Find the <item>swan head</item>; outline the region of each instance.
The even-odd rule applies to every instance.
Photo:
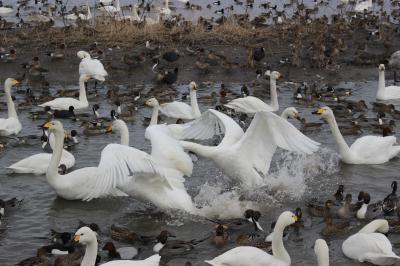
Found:
[[[80,243],[84,245],[88,245],[89,244],[97,241],[96,233],[86,226],[83,226],[85,227],[81,227],[75,234],[74,237],[74,241],[78,243]]]
[[[62,123],[58,121],[54,120],[52,121],[50,121],[44,124],[43,127],[45,129],[49,129],[47,130],[51,133],[58,132],[62,132],[64,135],[65,137],[65,131],[64,131]]]
[[[80,81],[87,82],[90,78],[91,80],[91,76],[86,74],[82,74],[81,76],[80,74]]]
[[[19,84],[20,82],[17,80],[12,78],[8,78],[5,80],[4,87],[7,88],[11,88],[11,87]]]
[[[293,213],[289,211],[284,211],[279,217],[277,221],[276,225],[281,225],[285,227],[289,226],[289,225],[293,224],[299,220],[299,218]]]
[[[84,51],[79,51],[78,53],[77,51],[77,56],[81,59],[87,58],[91,58],[90,54],[88,52]]]
[[[317,257],[319,256],[323,256],[327,258],[329,258],[329,249],[327,244],[325,240],[321,239],[317,239],[315,242],[314,249],[315,255],[316,253]]]
[[[268,70],[265,73],[265,75],[270,77],[271,79],[275,79],[275,80],[283,78],[283,75],[277,71],[272,71],[272,72]]]
[[[153,107],[159,106],[159,102],[158,101],[156,98],[153,97],[149,99],[144,103],[148,106]]]
[[[332,109],[326,106],[324,107],[319,108],[316,112],[312,112],[319,115],[323,118],[328,119],[332,117],[334,117],[334,113],[333,113]]]
[[[289,107],[287,108],[283,111],[283,112],[287,118],[291,118],[300,120],[300,116],[298,110],[294,107]]]
[[[192,90],[197,90],[197,86],[196,82],[193,81],[189,83],[189,89]]]
[[[378,68],[379,70],[379,72],[381,72],[385,71],[385,65],[384,64],[380,64]]]
[[[115,131],[120,133],[124,128],[127,129],[127,127],[124,121],[119,119],[115,119],[117,120],[114,120],[112,124],[108,127],[107,128],[107,132],[111,132]]]

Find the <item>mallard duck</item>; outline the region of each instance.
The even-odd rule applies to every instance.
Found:
[[[326,225],[322,231],[321,232],[322,235],[326,237],[330,237],[334,236],[343,235],[349,232],[351,228],[351,227],[349,222],[337,223],[333,223],[333,219],[331,215],[327,215],[324,219]]]

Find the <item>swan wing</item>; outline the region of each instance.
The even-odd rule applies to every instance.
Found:
[[[82,104],[79,100],[72,98],[64,97],[60,97],[62,98],[57,98],[53,100],[46,102],[37,106],[42,107],[44,107],[49,106],[51,109],[56,110],[68,110],[70,106],[74,106],[75,110],[76,109],[82,108]]]
[[[148,182],[159,182],[169,186],[167,179],[163,175],[159,167],[156,166],[156,163],[150,155],[142,151],[128,146],[117,144],[109,144],[102,150],[100,162],[97,168],[97,175],[86,184],[91,188],[86,190],[87,195],[82,195],[83,200],[90,200],[101,196],[108,193],[108,191],[124,184],[132,179],[132,176],[140,178],[149,178]]]
[[[225,106],[235,110],[237,112],[239,112],[249,114],[253,114],[260,111],[277,111],[260,99],[256,97],[252,96],[246,96],[248,97],[238,98],[234,100],[233,100],[225,105]]]
[[[385,87],[385,98],[388,99],[395,99],[400,98],[400,86],[387,86],[389,87]]]
[[[185,153],[183,148],[177,140],[170,136],[169,131],[170,130],[167,125],[155,125],[149,126],[146,130],[146,138],[151,141],[152,148],[151,155],[153,159],[157,165],[165,168],[169,168],[177,170],[187,176],[191,176],[193,168],[193,164],[191,159],[189,155]]]
[[[371,261],[370,259],[386,258],[394,256],[398,258],[392,251],[392,247],[390,242],[384,234],[378,233],[372,233],[368,234],[364,233],[356,233],[344,241],[342,245],[342,250],[345,255],[350,258],[361,261]],[[390,265],[388,264],[380,264],[383,265]]]
[[[194,119],[193,113],[192,111],[192,107],[185,103],[181,102],[173,101],[175,102],[161,104],[160,106],[160,110],[165,116],[177,119],[181,118],[182,119],[187,119],[189,120]]]
[[[318,149],[319,143],[310,139],[302,133],[290,123],[281,117],[271,112],[261,111],[263,112],[257,112],[246,132],[239,142],[235,144],[235,148],[239,153],[241,158],[250,162],[256,170],[266,174],[268,171],[270,163],[277,147],[287,150],[292,151],[309,154],[313,153]]]
[[[193,139],[202,140],[209,139],[216,135],[224,134],[225,135],[220,145],[236,143],[244,134],[242,128],[230,117],[222,113],[212,109],[210,109],[205,112],[199,118],[195,120],[186,128],[183,131],[182,139]]]
[[[372,158],[376,157],[380,155],[385,155],[391,152],[390,149],[396,142],[396,138],[393,136],[382,137],[378,136],[366,136],[359,138],[351,145],[350,150],[365,158]]]
[[[214,258],[215,259],[204,261],[207,263],[214,266],[230,266],[237,265],[246,266],[244,265],[253,266],[285,266],[289,265],[282,261],[275,258],[269,254],[257,248],[248,246],[244,246],[240,247],[237,247],[230,250]]]

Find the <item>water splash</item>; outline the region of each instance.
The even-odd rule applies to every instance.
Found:
[[[338,171],[338,167],[340,159],[337,154],[332,152],[333,151],[322,147],[319,151],[311,155],[301,154],[289,152],[283,152],[279,154],[277,160],[275,160],[271,166],[271,173],[265,178],[267,186],[275,196],[278,199],[287,198],[288,196],[293,200],[298,200],[303,196],[308,186],[313,182],[315,178],[328,176],[333,174]]]

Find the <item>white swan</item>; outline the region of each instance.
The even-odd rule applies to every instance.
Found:
[[[141,20],[138,14],[138,5],[136,4],[132,7],[130,7],[131,11],[131,15],[125,15],[117,16],[116,19],[120,21],[128,20],[131,21],[137,21],[137,22],[141,21]]]
[[[342,250],[345,256],[354,260],[361,262],[369,262],[376,265],[394,265],[400,258],[392,250],[392,246],[389,240],[384,234],[389,231],[389,226],[387,221],[382,219],[377,219],[364,226],[359,232],[347,238],[342,245]]]
[[[8,118],[0,118],[0,136],[3,136],[16,135],[22,130],[22,126],[18,118],[18,117],[11,95],[11,87],[20,83],[20,82],[16,80],[11,78],[7,78],[5,81],[4,86],[6,100],[8,112]]]
[[[79,74],[81,75],[85,74],[90,76],[100,81],[105,81],[105,77],[109,75],[108,74],[104,68],[103,64],[97,59],[92,59],[89,53],[85,51],[80,51],[76,54],[81,60],[81,61],[79,65]]]
[[[50,121],[42,127],[48,128],[49,132],[54,134],[55,138],[55,144],[49,166],[46,172],[47,181],[60,197],[69,200],[87,200],[111,194],[122,195],[119,190],[114,189],[114,186],[124,183],[128,179],[130,174],[136,175],[141,173],[152,174],[158,174],[159,172],[152,159],[145,153],[127,146],[118,144],[109,144],[102,150],[99,165],[96,167],[91,167],[81,168],[64,175],[58,175],[58,168],[62,154],[64,134],[64,130],[62,124],[58,121]],[[102,183],[103,186],[100,190],[98,183]]]
[[[213,266],[227,266],[225,265],[234,266],[289,266],[291,263],[291,259],[283,244],[283,232],[286,227],[294,223],[299,219],[293,212],[285,211],[279,217],[275,225],[272,243],[272,256],[260,249],[254,247],[246,246],[237,247],[230,250],[211,260],[204,261]]]
[[[365,0],[363,1],[359,1],[356,5],[354,9],[354,11],[359,12],[364,12],[364,11],[369,9],[372,8],[373,5],[372,0]]]
[[[188,104],[181,102],[173,101],[175,102],[165,103],[160,105],[159,110],[166,116],[177,119],[193,120],[201,116],[201,114],[197,101],[196,91],[197,89],[197,85],[196,83],[192,81],[189,85],[190,93],[190,99],[191,105],[189,106]]]
[[[49,106],[52,110],[69,110],[69,106],[73,106],[75,111],[76,110],[87,108],[89,105],[86,95],[85,82],[89,80],[90,76],[85,74],[81,74],[79,80],[79,85],[80,89],[79,94],[79,100],[74,98],[64,97],[57,98],[51,101],[49,101],[38,106],[43,107]]]
[[[82,261],[80,265],[83,266],[91,266],[95,265],[97,256],[98,246],[97,240],[96,233],[92,231],[89,227],[82,227],[75,233],[74,237],[74,241],[82,244],[86,246],[85,253]],[[158,266],[160,261],[161,256],[157,254],[143,260],[117,260],[108,262],[100,265],[107,266]]]
[[[165,126],[169,129],[169,135],[178,140],[184,139],[183,138],[183,130],[188,127],[191,123],[186,123],[182,124],[170,124]],[[153,108],[152,114],[149,126],[157,125],[158,123],[158,116],[160,108],[159,102],[155,97],[148,99],[145,104]]]
[[[181,141],[184,148],[204,157],[208,158],[214,161],[227,175],[249,187],[255,187],[263,184],[263,178],[260,172],[265,176],[268,172],[272,158],[277,146],[287,150],[311,154],[317,150],[319,143],[315,142],[304,135],[291,124],[281,117],[269,112],[257,112],[249,127],[245,133],[233,119],[226,115],[215,110],[208,110],[202,114],[200,118],[194,121],[191,126],[184,130],[183,139],[207,139],[216,134],[225,133],[224,138],[218,146],[205,146],[195,143],[185,141]]]
[[[98,9],[103,12],[111,13],[111,14],[120,12],[121,10],[120,5],[120,1],[118,0],[113,0],[115,1],[115,5],[104,5],[99,7]]]
[[[379,66],[379,73],[378,90],[376,95],[376,99],[379,100],[385,100],[396,99],[400,98],[400,86],[390,86],[386,87],[385,84],[385,67],[382,63]]]
[[[160,10],[160,14],[161,14],[167,18],[169,18],[171,16],[172,12],[170,8],[169,7],[169,0],[165,0],[164,7],[163,6]]]
[[[86,5],[87,9],[87,13],[86,14],[80,13],[76,14],[74,13],[66,15],[65,18],[68,20],[77,20],[78,18],[85,21],[92,19],[92,16],[90,7],[87,0]]]
[[[183,149],[176,140],[169,136],[168,129],[165,125],[149,126],[146,130],[146,138],[150,140],[152,147],[151,155],[145,154],[150,158],[159,171],[158,174],[136,175],[128,180],[120,186],[115,186],[130,196],[151,202],[159,208],[168,209],[179,209],[194,213],[196,210],[193,203],[184,186],[184,175],[191,176],[193,167],[191,159],[183,150]],[[129,141],[128,129],[123,121],[117,120],[113,122],[113,130],[116,129],[121,133],[121,138],[125,140],[125,145],[128,145]]]
[[[397,155],[400,151],[400,146],[395,146],[396,142],[396,138],[393,136],[382,137],[378,136],[364,136],[358,139],[349,147],[341,134],[332,110],[328,107],[321,107],[316,113],[326,120],[330,126],[333,135],[336,141],[342,161],[349,164],[381,164],[388,161]]]
[[[24,174],[31,173],[35,175],[40,175],[45,174],[49,165],[51,158],[52,154],[48,153],[41,153],[35,154],[30,156],[15,163],[6,168],[9,169],[14,173]],[[60,165],[62,164],[66,166],[66,170],[72,168],[75,164],[75,159],[73,155],[69,152],[63,148],[61,158]],[[53,134],[50,134],[49,139],[50,146],[53,150],[55,145],[55,140]]]
[[[259,111],[267,111],[274,112],[279,110],[279,106],[277,93],[276,86],[276,80],[281,78],[281,74],[276,71],[270,72],[272,73],[266,72],[270,77],[270,93],[271,101],[269,105],[264,102],[258,98],[253,96],[249,96],[233,100],[225,105],[225,106],[235,110],[234,111],[249,114],[253,114]]]
[[[329,266],[329,249],[327,244],[325,240],[321,239],[317,239],[315,242],[314,251],[317,257],[318,265],[319,266]]]
[[[4,15],[12,13],[14,10],[15,9],[11,8],[2,6],[0,8],[0,15]]]

